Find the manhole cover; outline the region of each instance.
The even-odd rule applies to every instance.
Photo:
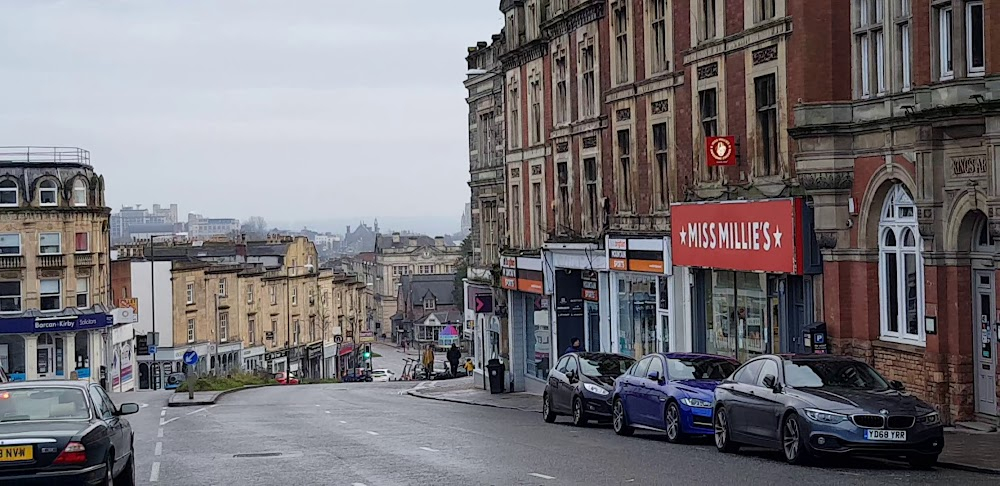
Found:
[[[283,454],[279,452],[266,452],[264,453],[244,453],[234,454],[234,458],[250,458],[273,457],[277,457]]]

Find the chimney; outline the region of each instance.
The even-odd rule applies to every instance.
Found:
[[[238,239],[235,249],[237,257],[241,257],[241,262],[245,262],[247,257],[246,240],[246,234],[241,234]]]
[[[442,248],[446,246],[445,244],[445,240],[443,236],[437,236],[434,238],[435,242],[435,246],[439,248]]]
[[[347,225],[346,227],[346,231],[345,235],[350,235],[351,233],[351,225]]]
[[[398,232],[394,232],[392,235],[392,242],[395,243],[399,243],[400,241],[400,233]]]
[[[408,246],[413,247],[418,246],[418,238],[415,236],[410,236],[408,239]]]

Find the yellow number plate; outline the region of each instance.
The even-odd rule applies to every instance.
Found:
[[[33,446],[27,446],[0,447],[0,462],[6,462],[27,461],[33,459]]]

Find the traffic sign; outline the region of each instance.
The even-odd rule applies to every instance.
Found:
[[[151,355],[155,355],[156,351],[156,346],[148,346],[148,354]]]
[[[343,338],[340,334],[334,336],[334,341],[336,344],[340,344],[343,342]]]
[[[195,365],[198,361],[198,355],[193,349],[189,349],[184,353],[183,358],[184,363],[188,365]]]

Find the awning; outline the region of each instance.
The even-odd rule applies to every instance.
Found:
[[[339,352],[339,356],[343,356],[349,354],[353,351],[353,344],[349,344],[342,346]]]

